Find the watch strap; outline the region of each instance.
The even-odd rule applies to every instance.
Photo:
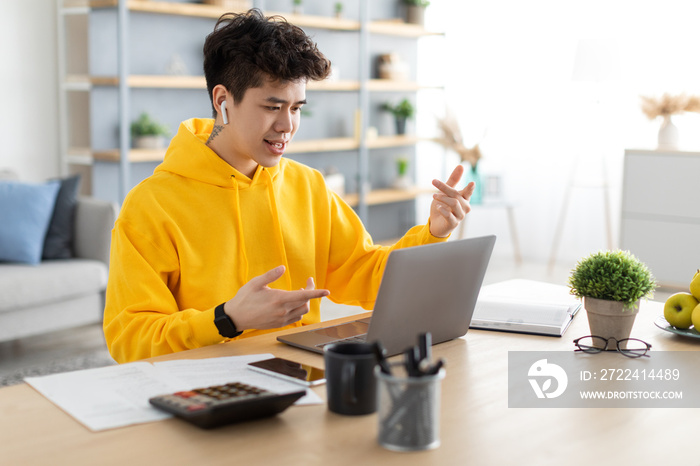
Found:
[[[238,336],[242,334],[242,331],[238,331],[232,319],[225,313],[224,308],[224,302],[215,308],[215,315],[214,322],[220,335],[227,338],[233,338]]]

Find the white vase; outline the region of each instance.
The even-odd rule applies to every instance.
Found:
[[[165,147],[166,141],[164,136],[140,136],[134,138],[133,143],[133,147],[137,149],[161,149]]]
[[[658,133],[658,149],[678,149],[679,135],[678,128],[674,125],[670,116],[664,116],[663,120]]]

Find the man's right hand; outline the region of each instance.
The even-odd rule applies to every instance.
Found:
[[[283,327],[300,320],[309,310],[309,300],[328,296],[330,292],[324,289],[315,289],[313,278],[308,278],[306,288],[296,291],[287,291],[270,288],[268,285],[281,277],[285,271],[285,266],[279,266],[269,271],[252,279],[242,287],[233,298],[224,304],[224,311],[233,321],[237,330],[256,329],[270,329]]]

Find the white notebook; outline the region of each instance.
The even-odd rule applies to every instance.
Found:
[[[471,323],[470,328],[534,334],[553,336],[562,336],[568,327],[581,306],[579,300],[568,293],[568,288],[564,286],[528,280],[511,280],[482,287]]]

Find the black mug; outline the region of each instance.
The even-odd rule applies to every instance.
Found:
[[[377,408],[377,383],[374,371],[377,362],[373,345],[366,343],[335,343],[325,346],[324,351],[324,357],[328,407],[330,411],[340,414],[349,415],[361,415],[374,413]]]

